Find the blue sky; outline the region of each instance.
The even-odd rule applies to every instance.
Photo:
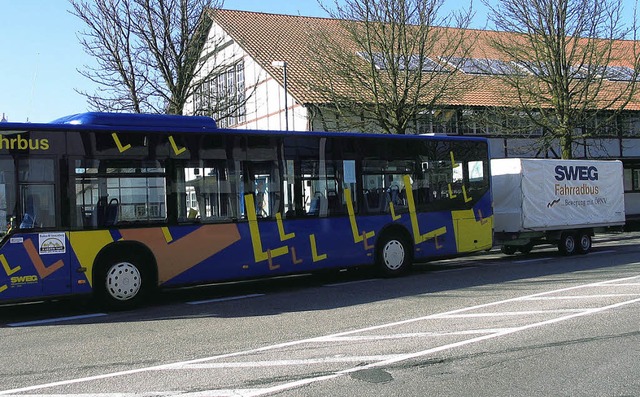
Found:
[[[75,89],[93,92],[95,85],[78,73],[83,66],[93,64],[92,58],[85,54],[79,42],[77,33],[84,28],[79,19],[68,12],[71,8],[67,0],[0,0],[0,114],[4,113],[8,121],[23,122],[48,122],[60,117],[89,110],[85,98],[73,90]],[[327,16],[315,0],[284,1],[280,0],[225,0],[225,8],[253,11],[313,16]],[[333,0],[325,0],[324,3],[333,3]]]
[[[48,122],[60,117],[89,110],[85,98],[73,90],[76,89],[94,92],[94,84],[79,74],[77,70],[94,61],[85,54],[79,42],[77,33],[84,28],[79,19],[68,12],[71,8],[67,0],[0,0],[0,114],[4,113],[8,121],[23,122]],[[326,16],[315,0],[281,1],[227,0],[224,8],[268,12],[320,16]]]
[[[9,121],[22,122],[48,122],[60,117],[89,110],[85,99],[73,89],[93,92],[95,86],[76,71],[94,62],[83,50],[78,39],[78,32],[84,28],[79,19],[69,13],[70,6],[67,0],[0,0],[0,111]],[[315,0],[284,1],[280,0],[226,0],[224,7],[230,9],[312,16],[327,16]],[[462,7],[469,4],[468,0],[445,0],[448,6]],[[482,13],[478,13],[474,25],[481,28],[485,22]],[[625,0],[625,4],[632,6],[638,0]],[[333,4],[333,0],[322,0],[326,4]],[[474,7],[478,7],[481,1],[475,0]]]

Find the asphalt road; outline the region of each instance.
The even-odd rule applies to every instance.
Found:
[[[534,250],[530,255],[506,257],[495,251],[474,256],[417,265],[410,275],[395,279],[379,279],[362,270],[324,276],[301,276],[246,283],[235,283],[163,293],[148,307],[126,312],[105,313],[81,301],[63,301],[0,307],[0,396],[251,396],[274,395],[297,396],[515,396],[640,396],[640,233],[597,237],[592,254],[562,258],[554,249]]]

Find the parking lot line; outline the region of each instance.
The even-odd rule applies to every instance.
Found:
[[[247,294],[249,295],[236,296],[220,298],[215,298],[211,299],[194,301],[186,302],[186,304],[192,305],[196,305],[212,303],[231,301],[251,298],[263,296],[266,294]]]
[[[107,316],[107,313],[94,313],[90,314],[74,316],[55,318],[39,320],[23,322],[11,323],[7,324],[8,327],[17,327],[32,326],[63,322],[80,320],[98,317]]]

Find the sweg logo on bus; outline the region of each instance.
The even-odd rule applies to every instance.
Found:
[[[557,165],[555,168],[555,179],[558,181],[570,180],[593,181],[598,180],[598,171],[597,167],[593,166],[573,166]]]

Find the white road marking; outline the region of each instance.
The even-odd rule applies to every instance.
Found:
[[[401,355],[375,355],[373,356],[356,356],[330,357],[306,359],[294,360],[271,360],[247,362],[221,362],[215,363],[193,364],[171,368],[176,370],[191,369],[209,369],[232,368],[244,368],[267,367],[279,366],[300,365],[320,364],[331,363],[357,363],[387,360],[397,358]]]
[[[9,397],[169,397],[173,396],[184,397],[235,397],[242,396],[242,393],[254,393],[261,389],[242,389],[241,391],[228,389],[230,390],[219,390],[194,392],[174,391],[155,392],[133,393],[85,393],[63,394],[8,394]]]
[[[537,258],[529,259],[525,259],[513,261],[512,263],[519,264],[533,263],[548,260],[553,258],[555,257],[550,256],[548,257]],[[593,251],[588,253],[588,255],[595,255],[608,254],[618,252],[615,250],[605,250],[601,251]]]
[[[357,341],[380,340],[398,339],[407,338],[435,337],[440,336],[470,335],[477,334],[485,334],[498,332],[502,332],[512,328],[492,328],[488,329],[481,329],[460,331],[438,332],[429,332],[409,333],[386,335],[356,336],[330,337],[323,338],[320,342],[332,342]]]
[[[528,311],[506,312],[498,312],[480,313],[462,314],[458,314],[443,316],[438,317],[440,318],[470,318],[493,317],[514,316],[518,316],[540,314],[567,313],[574,313],[582,311],[586,309],[559,309],[555,310],[542,310]]]
[[[640,276],[633,276],[623,278],[580,285],[492,302],[458,309],[450,311],[352,330],[321,337],[317,337],[281,343],[248,350],[191,360],[98,375],[60,381],[8,390],[0,391],[3,396],[60,386],[67,386],[75,384],[153,371],[168,370],[191,365],[206,363],[211,361],[253,354],[305,344],[324,341],[328,338],[342,337],[434,319],[443,319],[453,315],[515,302],[530,300],[534,298],[591,287],[610,285],[618,283],[620,285],[632,280],[639,280]],[[559,317],[511,328],[500,329],[492,333],[411,353],[395,355],[387,359],[364,365],[360,365],[322,376],[308,378],[261,389],[244,389],[200,391],[196,393],[174,394],[177,392],[169,392],[163,395],[178,395],[182,397],[217,396],[242,396],[247,397],[260,396],[287,390],[314,383],[336,378],[366,369],[388,366],[400,362],[418,358],[438,352],[455,348],[527,330],[597,313],[640,302],[640,297],[600,307],[585,309]],[[122,396],[127,397],[131,394],[108,394],[109,397]],[[50,397],[55,395],[38,394],[39,397]],[[136,397],[142,396],[145,394],[135,394]],[[68,397],[75,395],[64,395]]]
[[[512,263],[517,264],[521,264],[538,262],[548,260],[552,258],[553,257],[543,257],[545,258],[541,258],[529,259],[513,261]]]
[[[31,394],[7,395],[11,397],[169,397],[173,396],[182,397],[236,397],[244,395],[243,393],[254,393],[262,389],[252,389],[230,390],[217,390],[213,391],[216,394],[212,394],[212,391],[186,392],[182,391],[150,392],[138,393],[89,393],[71,394]]]
[[[601,251],[593,251],[588,253],[588,255],[597,255],[613,253],[618,252],[615,250],[605,250]]]
[[[248,294],[250,295],[234,296],[230,297],[218,298],[203,300],[186,302],[187,304],[192,305],[196,305],[212,303],[221,302],[231,301],[245,299],[263,296],[266,294]]]
[[[507,335],[526,330],[556,323],[575,318],[608,310],[626,305],[640,302],[640,298],[629,301],[623,302],[595,309],[591,309],[550,320],[534,323],[492,334],[482,336],[413,353],[403,355],[399,358],[382,361],[362,366],[359,366],[335,372],[334,374],[313,378],[304,379],[294,382],[287,383],[256,391],[248,392],[243,392],[238,395],[245,397],[261,396],[281,391],[287,390],[322,381],[335,378],[366,369],[381,367],[385,367],[400,362],[418,358],[442,351]]]
[[[470,266],[466,267],[463,267],[450,269],[438,270],[433,271],[433,273],[443,273],[460,271],[479,268],[476,266]]]
[[[322,285],[325,287],[338,287],[348,285],[366,283],[380,281],[377,279],[364,279],[366,280],[361,280],[342,282],[336,283],[326,284]]]
[[[93,313],[95,314],[90,314],[74,316],[47,319],[30,321],[24,322],[12,323],[6,325],[12,327],[19,327],[39,325],[55,323],[80,320],[98,317],[107,316],[107,313]]]
[[[640,294],[603,294],[601,295],[580,295],[562,296],[540,297],[535,297],[523,299],[527,301],[542,300],[579,300],[599,298],[625,297],[640,296]]]

